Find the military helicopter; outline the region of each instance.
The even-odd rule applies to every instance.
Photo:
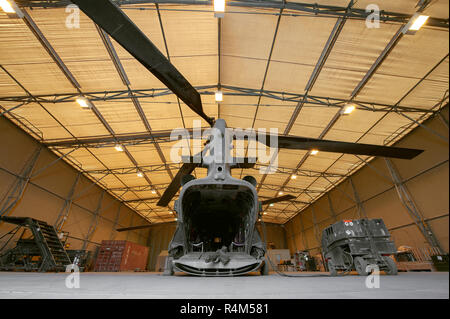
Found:
[[[178,199],[175,202],[174,209],[177,215],[177,227],[172,240],[169,245],[165,274],[172,275],[177,271],[200,276],[229,276],[240,275],[259,270],[263,275],[268,273],[268,264],[265,258],[266,248],[256,227],[262,211],[262,205],[292,199],[291,195],[260,201],[256,189],[256,179],[250,175],[240,179],[232,177],[231,170],[235,168],[247,168],[255,165],[255,158],[229,158],[230,145],[226,123],[223,119],[215,120],[204,113],[200,94],[130,19],[124,13],[118,6],[109,0],[72,0],[79,8],[153,74],[189,107],[213,128],[199,161],[192,157],[184,158],[182,166],[158,202],[158,206],[167,206],[182,186]],[[281,136],[275,136],[278,140],[278,148],[309,150],[407,159],[411,159],[423,152],[422,150],[343,142],[292,136]],[[207,177],[196,179],[190,174],[198,167],[207,168]],[[274,135],[269,133],[257,140],[269,146]],[[144,228],[148,225],[118,229],[120,231]],[[234,139],[245,139],[247,136],[234,136]]]

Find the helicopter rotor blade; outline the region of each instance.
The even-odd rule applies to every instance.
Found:
[[[198,92],[163,54],[159,50],[150,40],[128,17],[118,6],[109,0],[72,0],[78,7],[100,27],[114,39],[135,58],[175,94],[190,108],[212,126],[214,122],[212,118],[208,117],[203,110],[201,98]]]
[[[315,150],[319,151],[340,153],[373,156],[378,156],[392,158],[411,159],[417,156],[423,152],[423,150],[404,148],[385,146],[335,141],[293,136],[278,136],[278,148],[304,150]],[[267,134],[265,139],[259,141],[270,147],[270,140],[273,135]]]
[[[278,197],[269,199],[262,201],[261,200],[262,205],[266,205],[274,203],[276,203],[284,201],[288,201],[296,198],[295,196],[288,194],[289,195],[285,195]]]
[[[142,226],[137,226],[121,228],[116,229],[117,232],[129,231],[136,230],[144,229],[154,226],[152,225],[140,225]]]

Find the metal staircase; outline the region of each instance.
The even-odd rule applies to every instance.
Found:
[[[72,264],[54,227],[46,223],[46,222],[27,217],[0,217],[0,221],[9,223],[28,228],[32,233],[35,246],[40,254],[39,263],[35,263],[33,268],[28,270],[36,270],[40,272],[51,271],[66,271],[66,266]],[[21,251],[19,244],[21,242],[22,238],[18,241],[18,246],[10,250],[10,254],[15,254],[15,251]],[[12,262],[17,263],[17,258],[10,258]],[[28,256],[31,258],[25,258],[29,261],[34,256]],[[10,266],[6,268],[15,268]]]

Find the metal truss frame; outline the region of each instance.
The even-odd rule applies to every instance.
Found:
[[[417,107],[398,105],[392,105],[374,102],[338,98],[326,96],[317,96],[306,94],[240,87],[227,85],[221,85],[224,96],[259,96],[277,101],[292,102],[294,109],[296,103],[303,103],[305,107],[311,106],[334,107],[341,108],[351,102],[355,105],[358,110],[374,112],[393,112],[397,113],[401,112],[416,113],[434,113],[434,111]],[[149,89],[131,89],[104,91],[97,91],[83,92],[83,96],[93,102],[102,101],[129,100],[131,93],[135,99],[150,98],[172,95],[174,94],[166,88],[151,88]],[[0,102],[6,102],[29,103],[36,102],[54,104],[73,102],[80,96],[80,93],[75,93],[67,93],[36,95],[32,97],[28,95],[20,96],[0,96]],[[201,95],[214,95],[217,89],[217,85],[198,86],[195,87]],[[165,101],[160,103],[169,104]]]
[[[286,15],[293,16],[306,14],[318,17],[346,17],[351,19],[362,20],[366,20],[372,12],[368,12],[363,8],[351,8],[313,3],[306,3],[292,2],[268,0],[264,1],[246,0],[228,0],[227,6],[233,8],[275,9],[286,11],[284,12],[271,13],[278,15]],[[186,5],[209,6],[214,2],[210,0],[112,0],[120,6],[133,5]],[[16,0],[17,4],[22,7],[39,8],[64,7],[72,3],[67,0]],[[407,23],[412,15],[381,10],[380,13],[380,21],[385,22]],[[449,28],[449,20],[430,17],[427,26],[443,28]],[[140,7],[134,6],[133,9],[144,9],[147,7]],[[263,12],[258,14],[265,14]]]

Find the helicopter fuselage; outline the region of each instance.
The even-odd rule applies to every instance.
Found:
[[[202,162],[202,166],[208,169],[207,177],[198,179],[192,178],[184,184],[174,208],[177,214],[177,228],[169,247],[168,269],[177,270],[195,275],[210,276],[226,276],[244,274],[256,270],[262,266],[266,249],[256,228],[256,224],[261,210],[261,203],[259,202],[254,179],[238,179],[231,176],[231,170],[236,163],[226,163],[224,155],[230,146],[220,142],[222,158],[216,159],[218,149],[214,150],[214,139],[224,139],[226,125],[223,120],[215,123],[216,131],[209,144],[210,156]]]

